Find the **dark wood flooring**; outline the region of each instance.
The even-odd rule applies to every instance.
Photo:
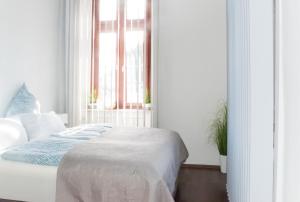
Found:
[[[180,172],[178,182],[178,189],[176,195],[176,202],[228,202],[227,198],[226,187],[226,175],[221,174],[220,171],[215,168],[207,167],[183,167]],[[0,199],[0,202],[17,202],[15,201],[9,201]]]
[[[178,188],[176,196],[176,202],[228,202],[227,196],[226,185],[226,175],[220,173],[218,169],[211,167],[185,167],[181,169],[179,176]]]

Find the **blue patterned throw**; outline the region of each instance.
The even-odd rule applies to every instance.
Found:
[[[75,145],[79,144],[91,139],[91,138],[99,136],[111,128],[106,126],[100,125],[91,125],[89,126],[85,126],[81,128],[73,128],[57,134],[54,134],[47,138],[34,140],[23,145],[15,146],[10,148],[9,150],[2,154],[1,158],[5,160],[14,161],[33,164],[39,165],[50,166],[58,166],[65,153],[72,149]]]

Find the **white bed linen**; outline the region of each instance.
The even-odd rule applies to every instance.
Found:
[[[57,167],[35,165],[4,160],[0,158],[0,199],[5,199],[25,201],[36,202],[55,202],[56,182]]]
[[[51,166],[44,166],[5,160],[0,158],[0,199],[5,199],[21,201],[36,202],[55,202],[56,190],[57,167]],[[175,177],[176,181],[176,173],[170,172],[170,170],[161,168],[162,170],[161,176]],[[175,187],[171,187],[170,191],[174,191]],[[167,154],[165,151],[163,157]],[[0,151],[0,156],[3,152]],[[167,160],[162,162],[167,163]],[[162,158],[162,156],[159,157]]]

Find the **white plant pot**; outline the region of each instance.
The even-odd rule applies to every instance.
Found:
[[[98,107],[97,103],[89,103],[88,105],[88,109],[97,109],[97,105]]]
[[[227,156],[221,155],[220,156],[220,162],[221,172],[225,174],[226,174],[226,169],[227,171],[226,167],[227,169],[226,165],[227,166],[226,164],[227,160]]]
[[[145,109],[146,109],[150,110],[152,106],[151,104],[145,104]]]

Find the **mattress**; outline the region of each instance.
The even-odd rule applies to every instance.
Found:
[[[26,161],[10,160],[5,159],[1,158],[1,155],[7,151],[4,150],[0,152],[0,199],[4,199],[24,201],[37,202],[55,202],[56,190],[57,166],[48,166],[49,164],[32,163],[31,161],[27,162]],[[61,141],[65,139],[65,142],[72,141],[88,140],[93,137],[101,134],[112,127],[108,126],[103,126],[98,124],[96,125],[89,125],[78,127],[73,128],[66,131],[60,134],[53,135],[55,138]],[[41,151],[41,153],[48,153],[45,158],[50,158],[55,151],[60,149],[51,147]],[[38,151],[38,147],[34,147],[32,151]],[[65,148],[61,148],[67,150],[70,148]],[[52,152],[51,149],[55,149]]]
[[[36,202],[55,202],[56,184],[57,167],[51,166],[43,166],[23,163],[4,160],[0,158],[0,199],[5,199],[25,201]]]

